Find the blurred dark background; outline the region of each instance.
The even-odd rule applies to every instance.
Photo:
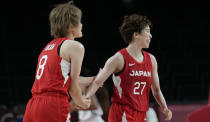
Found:
[[[169,104],[184,103],[199,103],[207,101],[210,78],[210,60],[209,37],[210,29],[209,8],[207,3],[195,1],[188,2],[174,1],[162,2],[158,1],[122,0],[93,0],[89,1],[85,0],[75,0],[75,4],[80,7],[83,13],[82,21],[84,38],[78,39],[85,47],[85,54],[83,68],[88,68],[94,76],[104,64],[106,60],[118,50],[126,46],[121,39],[118,29],[122,22],[124,16],[133,13],[141,13],[147,16],[152,21],[153,25],[151,32],[153,36],[150,47],[147,51],[151,53],[157,58],[159,69],[160,84],[163,93],[166,99]],[[57,0],[51,0],[47,1],[19,1],[13,2],[9,1],[1,3],[0,38],[1,42],[0,79],[0,104],[11,106],[18,104],[25,104],[31,96],[30,90],[33,84],[37,62],[38,55],[45,45],[51,40],[48,18],[48,14],[55,4],[62,2]],[[110,79],[105,85],[109,87],[110,95],[112,90],[112,82]]]

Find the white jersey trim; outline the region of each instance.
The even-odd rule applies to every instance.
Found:
[[[70,63],[67,61],[63,59],[62,58],[60,65],[61,65],[61,69],[63,77],[65,78],[63,86],[64,87],[69,77],[68,73],[70,72]]]
[[[69,112],[66,120],[66,122],[70,122],[70,120],[71,114]]]
[[[127,122],[126,115],[124,111],[122,117],[122,122]]]
[[[117,89],[118,93],[121,99],[122,95],[122,88],[120,86],[121,82],[121,78],[119,76],[115,76],[113,73],[112,77],[114,84]]]

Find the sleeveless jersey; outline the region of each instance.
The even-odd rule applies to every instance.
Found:
[[[118,103],[116,104],[126,105],[133,109],[137,111],[141,111],[145,112],[148,110],[149,106],[149,97],[152,80],[152,64],[151,59],[149,53],[142,51],[144,58],[142,62],[137,62],[127,51],[125,47],[124,49],[123,49],[119,51],[122,55],[124,58],[125,63],[124,68],[124,70],[118,75],[113,74],[112,78],[114,83],[112,98],[111,99],[112,103]]]
[[[45,94],[48,95],[65,96],[69,99],[68,90],[70,86],[70,75],[69,77],[70,69],[70,63],[67,61],[61,58],[58,53],[58,49],[59,45],[61,45],[63,41],[69,39],[67,38],[56,38],[46,45],[45,47],[40,54],[38,58],[38,63],[36,71],[35,80],[33,86],[31,90],[32,94],[32,96],[35,95]]]

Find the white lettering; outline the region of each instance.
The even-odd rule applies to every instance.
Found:
[[[45,51],[52,50],[55,46],[57,44],[54,43],[52,44],[47,46],[45,50]]]
[[[134,71],[132,70],[130,74],[130,76],[134,76]]]
[[[139,70],[141,71],[133,70],[132,70],[129,75],[132,76],[140,76],[147,77],[151,77],[151,72],[149,71],[145,71]]]
[[[141,76],[143,75],[143,71],[139,71],[139,75],[140,74],[139,76]]]
[[[148,77],[151,77],[151,72],[148,72]]]
[[[135,76],[139,76],[139,75],[138,71],[135,71]]]

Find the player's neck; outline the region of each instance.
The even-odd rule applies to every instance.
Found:
[[[129,44],[127,48],[126,48],[129,53],[133,56],[136,57],[142,57],[143,56],[141,50],[142,52],[142,48],[137,45],[138,44],[133,43],[131,44]]]
[[[76,39],[75,38],[73,35],[69,34],[68,36],[67,34],[67,38],[71,39],[72,40]]]

